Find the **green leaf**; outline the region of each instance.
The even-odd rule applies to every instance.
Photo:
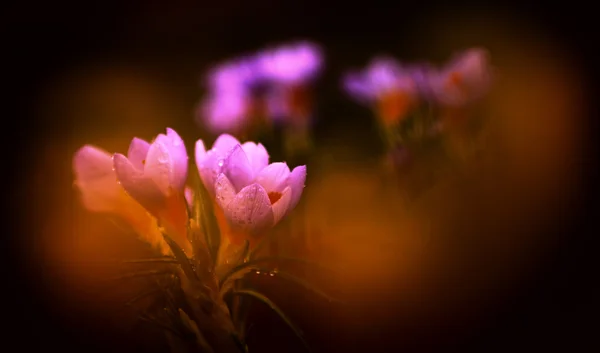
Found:
[[[147,313],[143,313],[138,316],[138,319],[152,324],[164,330],[168,331],[177,336],[183,338],[183,335],[173,327],[169,325],[164,323],[164,322],[152,315]]]
[[[194,197],[194,206],[192,212],[192,218],[201,228],[201,232],[204,236],[203,241],[195,238],[193,242],[194,246],[200,246],[200,244],[205,243],[211,256],[213,265],[217,263],[221,237],[220,229],[216,218],[213,206],[212,198],[202,182],[198,173],[193,173]],[[192,169],[197,170],[197,168]]]
[[[181,320],[185,327],[192,332],[195,336],[197,344],[201,348],[203,352],[210,353],[214,353],[213,349],[207,341],[206,339],[199,329],[196,323],[180,308],[178,311]]]
[[[258,268],[254,270],[262,273],[266,273],[276,278],[280,278],[288,281],[293,282],[301,286],[307,290],[323,298],[329,302],[341,302],[333,298],[327,294],[317,288],[309,282],[295,275],[288,272],[277,270],[271,270],[263,268]]]
[[[293,331],[296,335],[302,342],[306,349],[310,352],[311,350],[308,344],[304,338],[302,332],[290,319],[279,307],[268,298],[262,294],[256,291],[252,290],[236,290],[231,293],[237,296],[245,296],[253,298],[265,304],[279,316]]]
[[[165,263],[169,264],[178,263],[178,261],[173,257],[168,257],[148,258],[144,259],[122,260],[121,262],[125,264],[142,264],[146,263],[151,264]]]
[[[226,273],[220,278],[219,283],[221,290],[232,281],[241,278],[247,273],[251,271],[261,264],[271,262],[286,263],[298,263],[328,271],[329,272],[334,272],[336,271],[323,265],[306,259],[287,257],[266,257],[264,258],[254,259],[234,267]]]
[[[139,301],[143,299],[151,296],[158,293],[162,292],[162,288],[153,288],[153,289],[143,292],[137,295],[125,303],[125,306],[131,306]]]
[[[127,279],[142,277],[158,276],[163,275],[174,275],[174,272],[169,270],[148,270],[146,271],[138,271],[114,277],[109,280],[113,281],[117,281]]]
[[[198,279],[194,271],[188,258],[185,253],[173,239],[163,232],[161,232],[164,238],[171,250],[175,257],[175,258],[186,276],[191,280],[198,280]]]

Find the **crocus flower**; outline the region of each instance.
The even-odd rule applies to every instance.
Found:
[[[215,182],[218,176],[222,172],[225,160],[229,153],[236,146],[240,144],[242,148],[252,160],[253,164],[257,170],[268,166],[269,157],[268,153],[263,145],[259,143],[250,142],[246,142],[242,144],[234,137],[228,134],[221,134],[215,141],[211,149],[206,150],[203,140],[197,140],[195,148],[195,157],[196,165],[203,183],[210,194],[215,197]]]
[[[114,214],[124,219],[140,237],[164,255],[172,254],[159,231],[156,220],[138,203],[127,194],[117,180],[113,166],[112,155],[102,149],[89,145],[85,145],[76,152],[73,159],[73,168],[75,176],[75,184],[80,191],[83,205],[91,211]]]
[[[276,224],[297,205],[303,190],[306,177],[306,166],[298,166],[291,172],[286,163],[274,163],[268,164],[268,156],[265,149],[247,142],[243,145],[237,144],[232,148],[224,159],[214,185],[216,201],[222,210],[230,226],[239,234],[243,234],[252,244],[263,232]]]
[[[453,58],[445,67],[440,70],[431,72],[428,79],[430,88],[437,102],[443,105],[456,107],[464,105],[479,98],[488,91],[491,81],[491,70],[489,62],[488,54],[484,49],[474,48],[461,53]]]
[[[127,156],[117,153],[113,157],[113,164],[118,180],[128,194],[138,202],[164,225],[169,235],[186,251],[190,251],[190,245],[187,239],[187,213],[184,192],[188,169],[188,158],[184,142],[174,130],[167,128],[165,134],[159,134],[151,144],[139,138],[134,138],[131,142]]]
[[[379,116],[385,124],[392,124],[404,117],[418,96],[417,85],[413,76],[413,71],[401,66],[398,62],[391,58],[387,57],[380,57],[372,60],[364,72],[353,72],[345,76],[343,83],[345,90],[359,102],[375,106]]]

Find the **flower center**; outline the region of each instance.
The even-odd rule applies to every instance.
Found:
[[[281,198],[282,194],[278,192],[269,192],[268,195],[270,201],[272,206],[275,202],[276,202]]]

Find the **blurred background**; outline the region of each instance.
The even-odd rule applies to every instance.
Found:
[[[125,151],[132,136],[149,139],[170,126],[181,134],[191,152],[197,138],[213,139],[195,120],[196,107],[203,94],[203,74],[216,63],[272,45],[307,39],[324,48],[325,69],[315,85],[317,123],[314,129],[316,156],[310,160],[303,204],[313,255],[337,268],[344,275],[324,280],[349,303],[343,308],[310,300],[307,294],[271,287],[272,294],[298,321],[316,352],[404,350],[410,352],[441,351],[499,351],[556,347],[570,348],[592,344],[591,327],[583,325],[584,319],[598,313],[597,292],[592,289],[597,275],[588,276],[596,262],[587,252],[587,237],[598,233],[592,221],[598,214],[590,192],[596,165],[591,153],[596,132],[593,118],[591,21],[584,20],[586,9],[573,3],[563,7],[492,4],[401,2],[386,5],[370,2],[180,1],[168,2],[51,3],[10,6],[2,12],[4,32],[13,48],[5,48],[10,86],[17,115],[9,115],[10,155],[16,161],[4,167],[13,174],[8,186],[15,201],[8,206],[18,214],[16,232],[5,232],[16,265],[2,267],[9,277],[4,285],[17,315],[8,332],[25,332],[30,339],[18,342],[25,349],[80,349],[88,351],[160,351],[143,332],[134,336],[115,323],[112,313],[119,300],[99,292],[94,280],[105,269],[98,264],[102,258],[142,255],[135,241],[114,233],[111,224],[82,208],[72,185],[72,154],[87,142],[112,151]],[[437,183],[407,209],[376,168],[383,150],[371,112],[351,101],[340,88],[340,76],[348,69],[364,66],[375,54],[389,54],[401,60],[443,62],[457,51],[478,45],[488,49],[501,77],[490,98],[491,154],[484,170],[467,177],[449,177]],[[257,320],[255,351],[295,351],[293,338],[275,330],[267,319]]]

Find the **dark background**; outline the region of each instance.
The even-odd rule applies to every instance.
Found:
[[[317,138],[326,141],[333,128],[341,123],[351,136],[370,126],[364,121],[350,118],[360,114],[355,107],[341,102],[336,78],[345,67],[361,65],[374,53],[389,52],[411,58],[445,56],[421,42],[414,29],[419,17],[430,12],[454,14],[458,10],[496,11],[501,16],[513,16],[531,24],[575,55],[579,63],[592,78],[597,27],[588,14],[591,10],[575,2],[536,5],[500,3],[456,3],[443,5],[425,1],[383,3],[379,2],[319,1],[293,2],[223,0],[219,1],[125,2],[33,2],[5,5],[2,12],[4,73],[8,107],[17,109],[5,111],[4,156],[9,158],[1,170],[9,172],[8,192],[15,200],[8,209],[10,215],[17,209],[19,220],[30,219],[33,228],[36,219],[26,212],[29,202],[38,202],[22,178],[38,152],[60,137],[76,134],[73,122],[37,118],[32,102],[43,88],[74,65],[114,60],[147,66],[155,70],[177,66],[182,68],[167,78],[175,85],[200,85],[191,75],[198,75],[213,62],[275,43],[297,38],[311,38],[327,49],[329,67],[320,86],[322,99],[327,100],[323,113],[335,117],[320,125]],[[344,332],[314,333],[315,350],[342,351],[365,347],[370,351],[383,351],[389,344],[389,351],[540,351],[552,348],[578,351],[598,345],[596,337],[599,292],[595,290],[597,258],[589,240],[598,234],[596,222],[599,216],[591,182],[597,180],[595,159],[590,151],[580,162],[585,171],[585,193],[581,194],[577,218],[555,232],[562,242],[559,250],[548,258],[517,295],[503,302],[486,321],[462,335],[452,337],[443,326],[409,330],[405,322],[383,323],[376,329],[366,329],[362,338],[348,337]],[[21,351],[44,351],[63,348],[86,351],[123,351],[134,349],[125,343],[126,337],[76,314],[60,317],[45,304],[44,295],[18,271],[23,262],[14,251],[15,264],[1,267],[7,279],[2,283],[5,310],[14,315],[4,316],[3,344],[20,346]],[[594,146],[597,121],[590,119],[589,136],[581,137]],[[5,231],[11,246],[11,237],[31,231],[20,224],[14,231]],[[186,97],[192,103],[197,95]],[[593,109],[589,118],[597,118]]]

